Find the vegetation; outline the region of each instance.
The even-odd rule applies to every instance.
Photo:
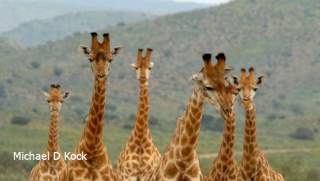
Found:
[[[298,127],[300,128],[297,128],[295,133],[293,134],[292,135],[293,138],[298,139],[310,140],[314,140],[314,134],[312,130],[308,128],[302,127]]]
[[[103,138],[112,163],[116,164],[119,153],[123,148],[131,132],[138,104],[139,84],[129,64],[136,61],[137,49],[149,47],[154,49],[150,59],[155,64],[150,74],[150,118],[154,116],[158,120],[156,126],[150,125],[153,141],[162,154],[173,135],[177,124],[177,118],[183,115],[194,84],[188,81],[191,76],[199,71],[203,66],[201,55],[205,52],[217,53],[223,51],[227,55],[226,68],[235,67],[234,74],[239,76],[241,68],[255,67],[256,75],[267,74],[267,81],[257,92],[256,96],[258,140],[261,149],[320,148],[320,134],[313,131],[320,128],[319,120],[320,90],[317,81],[320,75],[316,73],[320,68],[319,54],[320,44],[318,24],[319,24],[320,8],[318,1],[312,0],[306,3],[301,0],[265,1],[237,0],[218,7],[176,14],[138,23],[104,29],[98,32],[100,41],[104,32],[109,32],[112,46],[125,45],[125,51],[112,62],[108,77],[107,102],[116,106],[116,109],[106,109]],[[89,61],[78,54],[76,46],[80,44],[90,46],[91,36],[87,33],[76,33],[63,39],[35,47],[22,50],[0,51],[0,77],[6,91],[6,98],[1,98],[0,123],[0,150],[10,152],[22,150],[40,153],[44,150],[47,143],[49,114],[47,105],[39,91],[49,89],[50,83],[59,83],[64,91],[71,91],[82,99],[81,103],[78,99],[65,101],[60,117],[60,142],[62,151],[72,151],[80,138],[92,97],[93,79]],[[292,172],[303,173],[298,179],[312,178],[314,171],[308,171],[308,165],[319,169],[319,152],[312,152],[294,160],[295,155],[286,154],[268,158],[276,170],[284,174],[287,180],[294,180],[287,175]],[[205,153],[218,152],[221,142],[222,133],[214,130],[219,127],[221,131],[223,123],[218,112],[206,102],[203,115],[208,115],[201,130],[197,150],[198,154]],[[243,149],[244,111],[239,102],[236,105],[236,136],[235,149],[238,151]],[[306,127],[312,130],[315,140],[306,140],[296,139],[291,136],[300,127]],[[13,115],[23,115],[33,118],[28,126],[11,125],[10,121]],[[302,165],[297,168],[282,168],[281,156],[284,164],[296,162]],[[41,68],[36,69],[27,68],[33,60],[41,62]],[[56,76],[52,70],[56,66],[63,70],[62,76]],[[209,168],[213,160],[201,163],[204,171]],[[268,115],[276,114],[272,122],[268,120]],[[212,129],[204,129],[210,125]],[[35,108],[37,112],[31,111]]]
[[[20,125],[27,125],[31,120],[30,118],[22,116],[16,116],[11,119],[11,124]]]
[[[73,13],[69,13],[53,17],[48,19],[34,20],[22,23],[17,27],[2,33],[0,36],[10,38],[18,42],[21,46],[26,47],[34,46],[47,43],[48,41],[52,41],[74,35],[76,37],[81,36],[82,33],[88,34],[88,32],[97,30],[108,27],[115,26],[124,26],[125,24],[139,21],[156,17],[156,15],[152,14],[134,12],[116,11],[109,11],[90,11]]]

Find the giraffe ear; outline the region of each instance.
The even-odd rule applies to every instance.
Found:
[[[130,64],[131,67],[135,69],[139,68],[137,67],[136,64]]]
[[[65,92],[62,96],[64,100],[66,100],[70,97],[71,93],[72,92],[69,91]]]
[[[189,80],[190,81],[199,81],[203,80],[203,74],[204,73],[200,72],[196,74],[195,74],[192,76],[191,77]]]
[[[43,91],[40,92],[43,94],[43,95],[46,101],[47,100],[48,101],[50,95],[47,93]]]
[[[234,68],[229,68],[231,69],[225,69],[224,76],[224,78],[226,78],[230,76],[231,76],[231,74],[234,70]]]
[[[78,50],[83,56],[88,57],[91,51],[87,46],[83,45],[79,45],[78,47],[77,45]]]
[[[263,85],[266,79],[266,76],[264,75],[259,76],[256,80],[256,83],[258,86]]]
[[[113,56],[113,58],[115,58],[123,52],[124,48],[123,46],[118,46],[114,47],[114,48],[111,52]]]
[[[229,78],[230,83],[235,86],[237,87],[239,85],[239,81],[240,82],[238,77],[233,75],[230,75]]]

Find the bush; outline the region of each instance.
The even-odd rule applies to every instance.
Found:
[[[27,117],[21,116],[16,116],[11,119],[11,124],[20,125],[27,125],[30,121],[31,119]]]
[[[298,127],[300,128],[297,128],[295,133],[291,135],[293,138],[297,139],[310,140],[314,140],[314,135],[312,130],[308,128],[302,127]]]
[[[32,68],[36,69],[40,67],[40,63],[36,61],[32,61],[31,64]]]
[[[312,181],[319,181],[320,179],[320,169],[315,168],[311,168],[308,172],[307,175],[307,179],[305,180]]]
[[[201,125],[201,129],[206,130],[222,132],[224,128],[224,120],[220,117],[216,119],[216,118],[212,116],[207,114],[203,114],[202,119]]]
[[[54,67],[53,71],[56,76],[60,76],[63,72],[63,69],[58,67]]]
[[[113,104],[109,103],[106,103],[105,109],[108,110],[115,111],[117,108],[117,106]]]
[[[276,119],[277,117],[277,115],[275,114],[271,114],[267,116],[267,120],[270,121],[272,121]]]
[[[116,26],[118,27],[125,26],[125,23],[123,22],[118,22]]]
[[[129,125],[127,124],[123,126],[121,126],[125,129],[132,130],[133,129],[133,125]]]
[[[282,100],[286,99],[286,95],[285,94],[281,94],[277,97],[281,100]]]
[[[158,124],[158,119],[156,117],[152,116],[150,116],[149,119],[149,123],[152,127],[153,126]]]
[[[303,109],[301,105],[297,104],[291,104],[289,107],[290,110],[295,114],[301,114],[302,116],[303,112]]]
[[[5,87],[4,85],[0,83],[0,98],[3,97],[1,98],[6,98],[7,96],[6,92]]]

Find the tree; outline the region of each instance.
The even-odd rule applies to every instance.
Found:
[[[27,125],[29,123],[31,119],[27,117],[21,116],[14,116],[11,120],[11,124],[20,125]]]
[[[63,69],[58,67],[54,67],[53,71],[56,76],[60,76],[63,72]]]
[[[296,129],[295,133],[291,135],[293,138],[297,139],[310,140],[314,140],[314,134],[312,130],[308,128],[304,127],[300,127]]]

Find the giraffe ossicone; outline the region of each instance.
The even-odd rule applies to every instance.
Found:
[[[50,119],[48,142],[47,147],[43,153],[48,156],[44,160],[41,159],[37,165],[33,168],[30,174],[30,181],[34,181],[51,180],[55,181],[59,180],[60,174],[65,167],[66,166],[65,161],[61,156],[58,159],[54,157],[57,152],[60,155],[62,155],[61,152],[59,142],[58,124],[59,116],[61,108],[63,101],[67,100],[70,96],[72,92],[66,92],[63,94],[61,94],[61,86],[52,84],[51,86],[51,90],[49,94],[43,91],[41,92],[48,103],[50,112],[51,112]]]

